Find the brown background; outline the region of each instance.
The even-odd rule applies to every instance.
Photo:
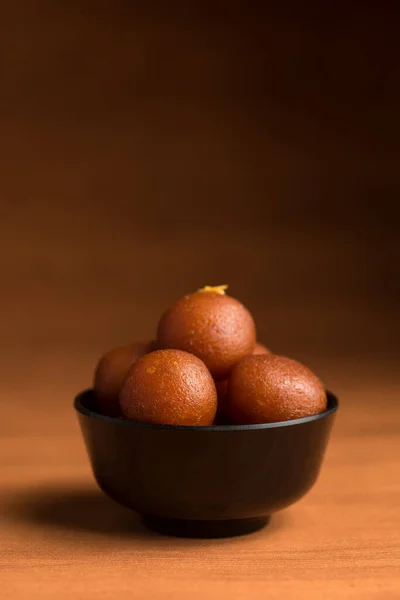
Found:
[[[269,593],[320,598],[323,588],[327,598],[396,598],[399,488],[394,477],[399,460],[398,353],[399,168],[400,102],[397,2],[344,3],[262,8],[257,3],[27,2],[19,1],[1,9],[0,104],[1,167],[0,196],[2,387],[1,466],[6,514],[1,540],[3,572],[10,597],[31,598],[40,588],[42,597],[112,597],[130,594],[136,584],[144,597],[228,596],[234,598]],[[342,398],[341,414],[321,481],[307,499],[275,520],[275,528],[247,539],[214,543],[161,540],[130,528],[128,515],[102,500],[94,488],[70,404],[75,392],[90,384],[92,368],[99,354],[115,344],[152,337],[161,311],[176,298],[205,284],[229,283],[232,294],[242,299],[256,315],[260,339],[273,349],[309,363]]]

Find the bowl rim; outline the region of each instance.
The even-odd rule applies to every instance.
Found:
[[[79,393],[75,398],[74,403],[74,407],[77,412],[85,416],[93,419],[116,424],[126,427],[131,427],[145,429],[173,430],[182,431],[213,432],[222,432],[245,431],[271,429],[299,425],[319,420],[325,418],[335,412],[339,406],[338,398],[330,391],[326,390],[328,405],[326,410],[310,416],[283,421],[268,423],[241,425],[217,425],[205,426],[160,424],[141,422],[137,422],[132,420],[106,416],[96,412],[86,407],[82,401],[88,395],[95,395],[92,387]]]

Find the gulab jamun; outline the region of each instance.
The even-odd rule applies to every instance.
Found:
[[[327,403],[326,391],[323,384],[317,376],[305,366],[296,361],[286,357],[271,354],[251,356],[242,361],[233,368],[228,383],[228,392],[226,398],[226,408],[228,416],[235,424],[251,424],[277,422],[300,418],[319,413],[326,409]]]
[[[217,417],[220,420],[225,421],[227,417],[226,416],[226,410],[228,387],[228,379],[224,379],[220,380],[216,380],[215,383],[217,391],[218,405],[217,413]],[[253,350],[252,355],[258,355],[269,354],[272,352],[262,344],[257,342]]]
[[[158,343],[160,348],[173,348],[192,353],[203,361],[215,379],[225,379],[236,363],[252,354],[256,341],[256,330],[254,320],[247,308],[236,299],[225,294],[225,285],[214,288],[207,287],[195,293],[184,296],[165,312],[158,325]]]
[[[258,342],[256,342],[255,346],[252,353],[253,355],[257,355],[270,354],[271,352],[267,347],[262,344]]]
[[[131,368],[120,395],[120,404],[123,415],[129,419],[141,422],[178,425],[193,425],[206,426],[212,424],[216,414],[217,404],[217,395],[215,385],[210,373],[204,363],[195,355],[179,350],[168,349],[155,351],[138,359]]]
[[[96,368],[94,376],[94,386],[98,407],[101,412],[108,416],[119,416],[121,412],[119,405],[119,395],[130,368],[137,359],[147,353],[155,349],[155,342],[150,342],[146,343],[135,343],[115,348],[107,352],[100,360]]]

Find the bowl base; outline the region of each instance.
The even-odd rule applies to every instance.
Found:
[[[178,537],[201,538],[218,538],[238,536],[252,533],[261,529],[269,522],[269,516],[251,518],[228,520],[200,520],[176,519],[148,516],[142,516],[142,520],[146,527],[161,534]]]

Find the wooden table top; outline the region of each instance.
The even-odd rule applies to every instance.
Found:
[[[313,367],[325,375],[330,387],[339,394],[341,405],[321,475],[313,490],[296,505],[273,516],[270,525],[260,532],[233,539],[193,540],[164,537],[147,531],[134,514],[103,496],[94,483],[72,406],[73,393],[89,384],[94,361],[102,349],[94,334],[98,325],[98,311],[71,309],[68,298],[57,301],[57,310],[76,317],[70,337],[65,334],[61,343],[58,328],[44,332],[21,314],[20,334],[25,327],[31,338],[22,343],[23,364],[17,360],[10,340],[10,357],[5,357],[0,448],[1,497],[0,556],[2,597],[19,600],[35,597],[65,600],[100,598],[193,599],[299,598],[320,600],[398,598],[400,587],[400,545],[399,428],[398,377],[394,368],[374,362],[310,358]],[[88,270],[85,284],[75,266],[72,278],[88,289],[95,285]],[[144,295],[141,302],[145,315],[152,298]],[[113,321],[113,293],[109,297],[109,320]],[[72,340],[79,325],[82,331],[79,345]],[[254,300],[255,312],[259,313],[262,303]],[[130,308],[126,307],[123,314],[129,320]],[[48,305],[48,322],[54,318]],[[45,292],[51,296],[51,288],[45,284]],[[43,282],[35,284],[43,291]]]
[[[399,238],[395,230],[400,185],[398,163],[397,17],[376,3],[337,2],[331,15],[294,2],[292,12],[273,3],[263,14],[241,3],[198,3],[196,9],[174,0],[164,12],[160,3],[105,2],[56,3],[15,1],[6,5],[0,25],[3,48],[0,114],[2,175],[0,179],[0,336],[2,347],[0,366],[0,597],[13,600],[218,599],[390,600],[400,598],[400,420],[398,352],[398,290]],[[72,405],[74,395],[90,384],[95,361],[103,351],[118,344],[152,337],[161,311],[176,298],[203,285],[224,283],[254,312],[261,342],[310,365],[340,398],[340,408],[320,478],[310,493],[296,505],[274,516],[266,530],[234,539],[193,540],[162,537],[145,530],[135,515],[104,497],[95,486]]]

